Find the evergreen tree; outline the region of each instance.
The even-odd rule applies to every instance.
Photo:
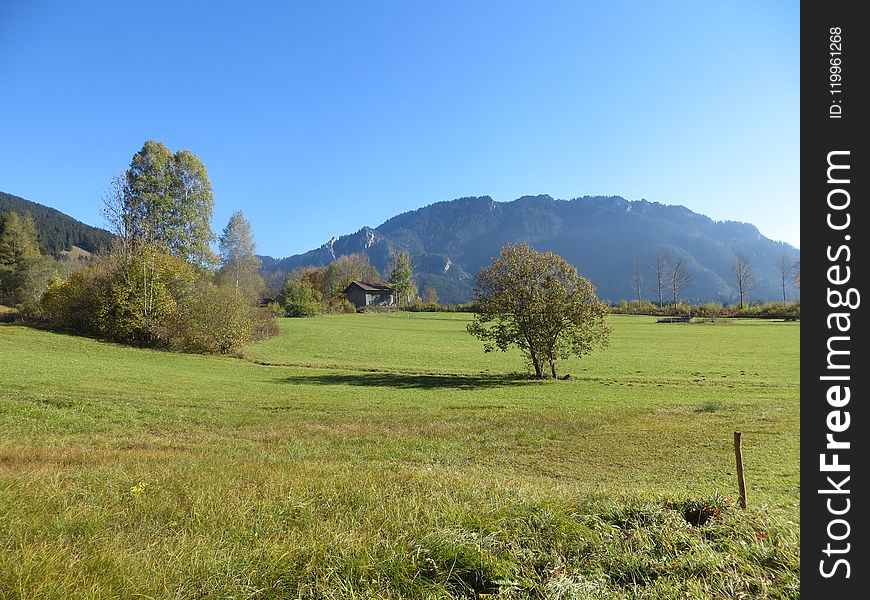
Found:
[[[57,210],[4,192],[0,192],[0,213],[12,211],[22,214],[29,213],[34,219],[38,236],[39,248],[42,253],[59,257],[62,251],[70,250],[73,245],[92,253],[106,249],[112,242],[112,235],[107,231],[84,224]]]
[[[0,213],[0,303],[16,304],[20,301],[18,292],[25,278],[28,268],[40,255],[37,239],[36,225],[32,217],[27,213],[20,215],[16,212]]]
[[[20,216],[16,211],[0,215],[0,267],[12,268],[29,258],[37,258],[40,254],[37,239],[37,232],[35,222],[29,213]]]

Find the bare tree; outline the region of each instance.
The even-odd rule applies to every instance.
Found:
[[[133,261],[134,245],[135,240],[132,232],[131,217],[125,203],[127,191],[126,184],[126,177],[123,173],[113,176],[107,191],[102,195],[101,214],[108,224],[114,236],[110,250],[118,259],[123,268],[119,269],[127,286],[131,286],[131,272],[130,267]],[[147,296],[144,292],[148,290],[148,271],[143,266],[143,314],[147,315],[148,309]]]
[[[745,304],[744,299],[753,289],[755,282],[754,274],[751,267],[751,263],[750,258],[740,252],[736,252],[731,269],[737,285],[739,294],[741,310],[745,308]]]
[[[793,267],[794,271],[793,279],[798,290],[800,290],[800,259],[794,263]]]
[[[675,307],[680,293],[689,286],[692,278],[685,265],[682,260],[677,260],[670,274],[669,281],[673,297],[673,303]]]
[[[667,253],[662,250],[657,250],[654,260],[654,265],[660,308],[664,306],[663,297],[663,293],[668,277],[668,266],[670,262],[670,259]]]
[[[103,194],[101,212],[115,237],[115,250],[120,251],[125,258],[129,255],[132,243],[132,239],[129,214],[126,210],[125,204],[126,182],[124,175],[114,175],[107,191]]]
[[[783,302],[787,302],[786,289],[786,282],[792,271],[792,264],[788,260],[785,254],[780,256],[778,264],[781,281],[782,297]]]
[[[633,277],[633,287],[637,297],[638,302],[642,299],[642,287],[644,276],[639,263],[637,260],[634,262]]]

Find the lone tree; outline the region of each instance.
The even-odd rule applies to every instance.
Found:
[[[659,301],[659,306],[661,309],[664,305],[664,296],[663,291],[667,281],[668,276],[667,271],[670,260],[668,254],[661,250],[658,250],[654,258],[654,265]]]
[[[16,212],[0,213],[0,303],[17,304],[16,294],[22,286],[22,276],[28,269],[41,255],[37,241],[37,228],[34,220],[29,213],[20,214]]]
[[[739,252],[736,252],[731,269],[734,275],[738,290],[741,310],[745,308],[744,297],[750,293],[754,286],[755,281],[749,257]]]
[[[639,303],[642,299],[642,288],[644,280],[644,276],[639,262],[635,261],[634,263],[632,285]]]
[[[691,284],[692,277],[682,260],[680,258],[674,265],[670,275],[670,285],[673,296],[673,305],[676,307],[678,300],[679,294]]]
[[[531,362],[537,378],[543,378],[545,365],[554,379],[558,377],[557,360],[573,355],[582,356],[597,347],[605,347],[609,341],[610,328],[606,319],[608,312],[607,306],[597,298],[594,286],[579,274],[574,267],[552,252],[539,253],[525,243],[503,247],[498,258],[478,273],[474,297],[479,309],[473,322],[466,327],[469,333],[483,341],[485,353],[495,350],[506,351],[511,344],[517,346]]]
[[[780,276],[782,292],[782,299],[784,303],[787,302],[786,287],[786,281],[791,278],[789,277],[792,272],[792,265],[786,255],[782,254],[779,259],[778,265]]]
[[[244,216],[243,212],[237,211],[231,217],[227,225],[219,238],[219,245],[221,261],[221,267],[218,273],[218,281],[227,284],[239,291],[252,302],[258,301],[265,287],[263,279],[259,274],[260,260],[255,253],[256,249],[250,222]]]
[[[405,251],[397,251],[392,253],[392,257],[389,275],[389,283],[395,288],[399,305],[409,305],[417,294],[418,288],[414,281],[410,254]]]
[[[424,290],[421,300],[424,304],[429,305],[437,305],[439,301],[438,292],[434,287],[430,286]]]

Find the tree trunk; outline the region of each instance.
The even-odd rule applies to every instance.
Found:
[[[558,377],[556,365],[556,360],[551,358],[550,362],[551,372],[553,379],[558,379]]]
[[[540,379],[543,378],[541,365],[534,351],[530,347],[530,357],[532,361],[535,372],[536,378]]]

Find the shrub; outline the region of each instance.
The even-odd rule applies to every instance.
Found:
[[[340,312],[348,314],[354,313],[358,310],[355,305],[345,298],[343,298],[339,305]]]
[[[420,302],[407,306],[401,308],[401,310],[412,312],[435,312],[458,313],[475,313],[479,311],[479,307],[473,302],[453,305],[439,304],[428,304]]]
[[[278,303],[276,302],[269,302],[266,306],[261,309],[261,311],[264,311],[270,315],[274,318],[284,317],[285,312],[284,308]]]
[[[723,315],[723,304],[716,302],[707,302],[707,303],[697,306],[694,313],[697,316],[707,318],[716,318]]]
[[[179,300],[178,309],[173,311],[157,331],[158,335],[170,348],[190,352],[205,352],[228,353],[236,351],[253,339],[256,309],[252,307],[244,294],[232,286],[218,286],[200,281],[197,285],[191,286]]]
[[[182,260],[166,254],[145,252],[126,258],[116,254],[109,255],[87,267],[70,275],[67,280],[54,282],[44,296],[41,305],[47,319],[57,325],[121,342],[148,344],[157,342],[160,338],[161,329],[176,309],[179,297],[196,282],[197,275],[192,266]]]
[[[254,318],[253,336],[252,341],[261,341],[278,335],[279,331],[277,323],[275,321],[275,316],[274,312],[268,309],[259,308],[255,313]]]
[[[306,317],[320,315],[323,311],[322,295],[314,288],[310,282],[293,279],[288,279],[282,288],[281,293],[284,299],[284,305],[287,317]]]
[[[717,302],[709,302],[697,305],[691,305],[683,303],[661,307],[648,301],[627,301],[623,300],[611,306],[611,312],[617,314],[630,314],[660,316],[669,316],[686,315],[709,318],[745,317],[772,318],[800,317],[800,303],[785,303],[777,301],[752,305],[741,309],[739,305],[724,306]]]

